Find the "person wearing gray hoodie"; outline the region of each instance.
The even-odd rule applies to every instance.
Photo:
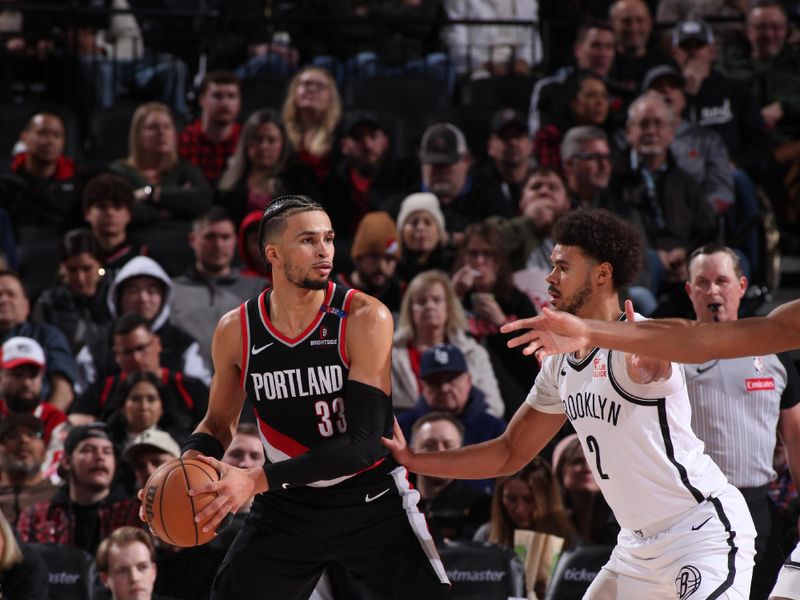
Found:
[[[202,355],[198,341],[185,331],[169,322],[170,308],[174,294],[172,280],[157,262],[147,256],[137,256],[124,265],[118,272],[108,291],[107,300],[108,309],[114,319],[128,312],[134,312],[148,320],[154,333],[158,334],[162,344],[161,364],[171,370],[182,372],[203,381],[206,385],[210,385],[211,373]],[[85,391],[90,385],[104,376],[118,372],[119,368],[114,359],[111,331],[110,327],[108,333],[80,350],[77,357],[79,375],[76,387],[77,394]]]

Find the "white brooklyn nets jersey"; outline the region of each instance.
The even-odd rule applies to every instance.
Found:
[[[727,483],[721,471],[704,452],[704,445],[690,429],[691,412],[682,366],[674,362],[669,379],[646,385],[634,383],[628,376],[623,353],[604,349],[595,349],[579,361],[569,354],[547,357],[526,401],[534,408],[544,413],[566,413],[579,436],[587,461],[604,496],[622,527],[634,531],[674,518],[691,509],[708,497],[720,493]]]

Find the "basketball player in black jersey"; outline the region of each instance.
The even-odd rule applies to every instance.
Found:
[[[408,485],[406,470],[396,464],[380,440],[392,430],[390,364],[393,326],[391,314],[384,305],[367,295],[330,282],[335,238],[329,218],[320,205],[303,196],[285,196],[274,200],[264,211],[259,232],[263,258],[271,268],[274,286],[221,318],[212,341],[214,372],[207,415],[183,445],[183,457],[199,457],[222,473],[220,480],[191,490],[191,495],[215,491],[219,496],[195,517],[205,531],[214,530],[232,513],[257,493],[249,516],[221,566],[211,596],[217,600],[274,598],[279,600],[308,599],[326,565],[335,561],[344,566],[378,598],[444,598],[450,585],[416,502],[420,495]],[[219,461],[235,432],[245,396],[253,403],[267,461],[263,468],[240,469]]]

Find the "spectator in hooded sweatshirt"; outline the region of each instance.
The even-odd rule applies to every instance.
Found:
[[[127,263],[117,274],[109,289],[107,300],[109,311],[114,318],[129,312],[137,313],[149,322],[154,333],[158,334],[162,346],[161,364],[173,371],[178,371],[199,379],[208,385],[210,381],[210,371],[203,358],[199,344],[194,337],[169,322],[170,310],[174,295],[173,283],[161,266],[150,257],[138,256]],[[81,394],[92,383],[118,371],[112,351],[110,330],[108,335],[82,349],[77,358],[79,366],[79,382],[75,389]]]

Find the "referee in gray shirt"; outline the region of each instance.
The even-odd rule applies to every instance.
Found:
[[[785,446],[792,477],[796,485],[800,484],[800,377],[788,355],[772,355],[710,361],[706,364],[685,366],[688,391],[692,406],[692,428],[705,444],[707,453],[720,467],[730,482],[743,493],[757,529],[756,548],[757,553],[750,600],[766,600],[774,584],[783,559],[778,540],[770,537],[773,532],[770,500],[767,495],[768,484],[776,477],[773,461],[777,429]],[[738,256],[728,247],[712,244],[696,249],[689,258],[689,278],[686,287],[699,322],[734,321],[747,286]]]

